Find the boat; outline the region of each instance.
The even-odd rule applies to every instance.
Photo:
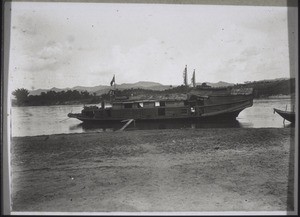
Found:
[[[150,96],[116,96],[115,91],[111,91],[111,98],[108,102],[103,100],[99,106],[95,105],[91,106],[84,106],[83,110],[79,113],[69,113],[68,118],[76,118],[85,123],[110,123],[133,119],[137,122],[142,121],[161,121],[184,120],[208,120],[223,121],[220,119],[228,119],[235,120],[241,111],[253,105],[253,88],[239,88],[235,87],[221,88],[200,88],[195,87],[190,91],[184,94],[180,94],[176,93],[170,94]]]
[[[274,108],[274,113],[276,112],[278,114],[283,118],[285,119],[283,120],[288,120],[289,122],[294,123],[295,121],[295,112],[293,111],[285,111]]]

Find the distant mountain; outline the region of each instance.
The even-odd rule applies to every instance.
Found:
[[[220,81],[216,83],[206,82],[202,82],[205,83],[210,86],[213,87],[222,87],[235,86],[233,85],[235,84],[226,82]],[[203,83],[197,83],[197,85],[201,85]]]
[[[172,85],[163,85],[159,83],[155,82],[139,81],[140,82],[133,83],[129,83],[117,84],[116,87],[117,89],[121,90],[135,88],[133,89],[138,89],[138,88],[142,89],[146,89],[162,91],[163,90],[172,88]],[[111,88],[111,87],[107,86],[109,87],[105,88],[95,91],[96,95],[100,95],[108,92]]]
[[[54,87],[50,89],[39,89],[30,91],[30,95],[39,95],[43,92],[46,92],[51,90],[57,92],[70,90],[87,91],[90,93],[96,93],[96,95],[101,95],[105,93],[109,93],[107,92],[112,89],[112,87],[107,85],[97,85],[99,86],[90,87],[80,86],[76,86],[72,88],[64,88],[62,89]],[[141,81],[134,83],[127,83],[117,84],[116,87],[117,89],[121,90],[134,88],[147,89],[158,91],[160,91],[176,87],[178,85],[163,85],[159,83],[155,82]],[[208,82],[203,82],[212,87],[224,87],[233,86],[236,84],[222,81],[220,81],[216,83]],[[257,82],[264,82],[268,81],[272,82],[277,81],[281,81],[288,80],[288,78],[278,78],[276,79],[268,80],[254,81]],[[196,83],[196,85],[200,85],[203,83]]]
[[[45,92],[45,93],[49,91],[53,91],[58,92],[70,90],[70,88],[66,88],[62,89],[54,87],[50,89],[40,89],[29,91],[29,95],[39,95],[43,92]]]
[[[35,90],[29,91],[29,95],[39,95],[43,92],[46,92],[50,90],[48,89],[39,89]]]
[[[91,92],[89,93],[95,92],[99,90],[108,89],[111,87],[107,85],[100,85],[98,86],[90,87],[80,86],[76,86],[72,88],[71,89],[71,90],[86,91]]]
[[[163,86],[162,84],[155,82],[139,81],[140,82],[132,83],[125,83],[118,85],[117,84],[118,88],[126,89],[129,88],[147,88],[155,86]]]
[[[57,92],[70,90],[87,91],[91,93],[96,93],[96,95],[100,95],[108,92],[111,88],[111,86],[105,85],[101,85],[97,86],[91,87],[80,86],[76,86],[72,88],[64,88],[62,89],[54,87],[50,89],[39,89],[30,91],[30,95],[40,95],[42,92],[53,91]],[[163,90],[167,89],[172,88],[172,85],[163,85],[159,83],[155,82],[141,81],[139,82],[133,83],[129,83],[117,84],[116,87],[118,89],[126,89],[137,88],[144,89],[159,90]]]
[[[170,85],[163,85],[159,83],[155,82],[141,81],[134,83],[125,83],[118,85],[117,86],[118,89],[124,89],[139,88],[144,89],[161,90],[168,89],[172,86]]]

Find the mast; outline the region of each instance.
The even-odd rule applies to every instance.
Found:
[[[110,83],[110,86],[114,85],[114,91],[116,88],[115,77],[115,73]]]
[[[113,90],[110,90],[110,100],[111,102],[111,97],[114,96],[115,96],[116,85],[115,80],[115,73],[110,83],[110,86],[114,85],[114,86]]]
[[[114,76],[114,90],[116,90],[116,85],[115,78],[115,74]]]
[[[194,68],[192,79],[191,80],[193,88],[194,87],[196,87],[195,73],[195,69]]]
[[[184,86],[188,86],[188,82],[187,73],[187,66],[186,64],[183,75],[184,82]]]

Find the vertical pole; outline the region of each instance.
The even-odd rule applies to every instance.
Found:
[[[116,88],[115,75],[114,76],[114,91]]]
[[[195,74],[195,70],[194,68],[193,77],[193,87],[196,87],[196,81]]]
[[[284,127],[285,125],[285,118],[283,121]],[[285,111],[287,111],[287,104],[286,107]]]
[[[116,80],[115,82],[116,78],[115,80],[115,74],[114,77],[114,101],[116,97]]]
[[[113,85],[113,90],[114,91],[110,92],[110,104],[112,101],[111,97],[112,99],[112,93],[113,95],[113,99],[115,99],[115,95],[116,85],[115,79],[115,75],[114,73],[113,79],[114,87]]]
[[[184,70],[183,77],[184,82],[184,86],[188,86],[188,82],[187,73],[187,65],[186,65]]]
[[[185,83],[187,87],[188,85],[188,80],[187,71],[187,67],[186,65],[185,78]]]

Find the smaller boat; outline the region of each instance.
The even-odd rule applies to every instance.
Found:
[[[295,112],[293,111],[285,111],[277,109],[274,108],[274,114],[275,112],[277,113],[283,118],[285,119],[283,120],[288,120],[289,122],[294,123],[295,121]]]

